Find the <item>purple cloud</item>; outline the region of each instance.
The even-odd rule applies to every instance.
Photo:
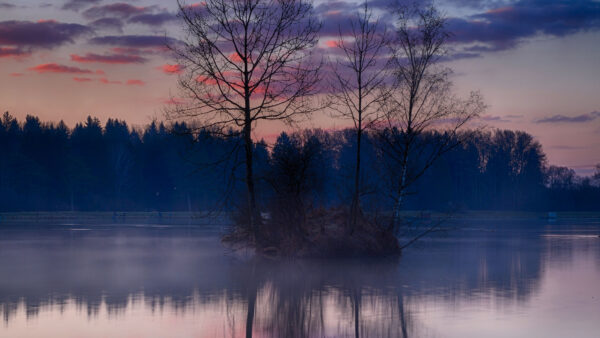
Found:
[[[116,31],[120,33],[123,31],[123,23],[120,19],[116,18],[102,18],[91,22],[89,25],[95,28],[100,29],[108,30],[112,30]]]
[[[96,19],[104,17],[117,17],[122,19],[126,19],[132,16],[146,13],[150,11],[153,7],[141,7],[133,6],[129,4],[125,3],[115,3],[99,6],[95,6],[88,9],[83,12],[83,16],[89,19]]]
[[[10,3],[4,2],[0,2],[0,9],[12,9],[16,7],[16,5]]]
[[[64,44],[73,42],[75,38],[92,32],[91,28],[78,24],[70,24],[53,21],[40,21],[36,22],[24,21],[4,21],[0,23],[0,45],[17,46],[24,48],[54,48]]]
[[[106,36],[91,38],[90,43],[98,45],[105,45],[127,47],[141,48],[156,47],[164,47],[168,44],[173,44],[178,43],[178,40],[171,38],[163,36],[143,35],[123,35],[119,36]]]
[[[29,56],[31,54],[30,52],[19,47],[4,47],[0,46],[0,58],[17,57]]]
[[[62,7],[63,10],[70,10],[77,11],[85,7],[96,4],[101,2],[103,0],[67,0]]]
[[[600,111],[594,111],[587,114],[583,114],[575,116],[571,116],[561,115],[560,114],[540,119],[535,121],[537,123],[582,123],[594,121],[595,119],[600,118]]]
[[[502,116],[490,115],[485,115],[478,118],[483,121],[489,122],[506,123],[511,122],[511,120],[507,118]]]
[[[558,37],[583,31],[600,28],[600,3],[592,0],[567,1],[563,0],[548,1],[536,0],[521,0],[509,6],[496,8],[467,18],[449,18],[448,23],[448,29],[454,34],[453,41],[461,43],[479,43],[467,50],[472,52],[495,51],[513,48],[523,39],[532,37],[538,34],[545,34]]]
[[[348,35],[352,32],[349,23],[351,20],[355,20],[356,13],[362,9],[361,5],[358,3],[346,1],[328,1],[315,6],[315,14],[320,17],[322,24],[320,32],[321,36],[339,36],[340,31],[342,35]],[[384,0],[375,2],[369,1],[369,7],[373,8],[380,7],[388,8],[395,2],[392,0]],[[386,20],[382,18],[379,23],[380,28],[387,28],[391,31],[391,26],[392,20]]]
[[[136,23],[143,24],[151,26],[159,26],[171,21],[177,20],[177,16],[171,13],[163,12],[164,13],[152,14],[143,14],[134,16],[127,21],[131,23]]]
[[[462,7],[480,10],[486,8],[490,9],[467,17],[450,17],[447,21],[447,28],[453,35],[452,41],[461,46],[462,50],[457,49],[449,54],[444,60],[449,61],[459,59],[476,57],[483,52],[492,52],[510,49],[515,47],[524,40],[542,34],[559,37],[584,31],[600,28],[600,2],[593,0],[519,0],[511,2],[496,0],[443,0],[448,5],[454,7]],[[347,34],[348,22],[360,8],[361,3],[346,1],[328,1],[315,6],[315,12],[320,16],[323,23],[321,36],[338,36],[338,27],[342,28],[342,34]],[[407,0],[373,0],[368,2],[370,8],[381,10],[377,13],[383,13],[382,20],[389,30],[394,30],[392,26],[394,19],[391,10],[397,3],[410,5],[414,2]]]
[[[148,61],[147,59],[142,57],[138,55],[120,54],[108,54],[102,55],[91,53],[86,53],[85,55],[71,54],[71,60],[75,62],[82,63],[95,63],[118,64],[123,64],[144,63]]]

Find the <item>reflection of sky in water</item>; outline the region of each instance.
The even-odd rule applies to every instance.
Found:
[[[600,330],[600,243],[598,224],[570,224],[516,221],[511,223],[468,224],[453,232],[437,234],[407,251],[400,261],[272,262],[241,262],[225,254],[214,234],[191,229],[126,229],[106,231],[73,231],[55,230],[39,232],[3,230],[0,236],[0,311],[5,321],[0,325],[0,337],[245,337],[249,304],[256,303],[253,324],[254,337],[353,337],[357,329],[362,337],[594,337]],[[517,230],[525,224],[527,230]]]

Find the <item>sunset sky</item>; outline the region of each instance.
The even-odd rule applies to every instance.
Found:
[[[179,70],[164,46],[166,41],[177,41],[182,29],[176,15],[176,0],[140,0],[119,2],[110,0],[0,0],[0,109],[11,113],[22,120],[26,114],[38,115],[44,121],[64,121],[71,126],[90,115],[99,117],[103,122],[110,117],[124,119],[132,125],[143,125],[155,118],[161,119],[170,97],[177,97],[176,74]],[[571,166],[580,174],[591,174],[593,165],[600,162],[600,0],[556,1],[527,0],[513,1],[491,0],[445,0],[436,2],[448,17],[448,28],[454,33],[447,64],[455,70],[453,79],[460,94],[479,89],[490,107],[480,121],[490,127],[517,129],[532,133],[543,145],[551,164]],[[339,24],[344,25],[357,8],[359,1],[315,1],[315,11],[324,22],[319,48],[324,55],[328,53],[327,41],[334,39]],[[310,127],[342,128],[346,123],[316,116]],[[370,4],[386,23],[393,22],[385,9],[390,0],[373,0]],[[258,130],[258,136],[270,137],[280,131],[277,126],[268,126]]]

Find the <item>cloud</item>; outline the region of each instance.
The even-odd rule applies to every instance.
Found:
[[[339,41],[335,40],[329,40],[325,42],[325,46],[329,48],[338,48],[339,46]]]
[[[85,7],[96,4],[101,2],[103,0],[67,0],[61,8],[64,10],[70,10],[77,11]]]
[[[0,45],[17,46],[25,48],[44,48],[48,49],[57,47],[65,44],[74,42],[75,38],[92,32],[90,28],[79,24],[70,24],[53,21],[40,21],[36,22],[24,21],[4,21],[0,23]]]
[[[583,123],[593,121],[598,118],[600,118],[600,111],[594,111],[587,114],[583,114],[575,116],[568,116],[559,114],[540,119],[535,121],[537,123]]]
[[[480,53],[501,51],[514,48],[527,39],[540,35],[559,37],[590,30],[600,29],[600,0],[514,0],[510,1],[496,0],[442,0],[444,7],[461,8],[469,8],[474,14],[463,17],[448,17],[446,28],[452,33],[451,42],[456,43],[460,48],[449,53],[442,61],[479,57]],[[315,11],[322,21],[321,36],[338,36],[340,27],[343,36],[350,34],[349,20],[353,20],[362,2],[340,1],[328,1],[315,6]],[[394,31],[393,23],[394,19],[390,9],[397,0],[373,0],[369,2],[369,7],[375,10],[375,15],[381,15],[380,24],[389,31]],[[401,0],[400,3],[412,4],[411,0]]]
[[[151,26],[160,26],[170,21],[177,20],[177,16],[171,13],[163,12],[164,13],[150,14],[143,14],[132,17],[127,22],[134,23],[143,24]]]
[[[41,64],[34,67],[29,68],[29,70],[34,71],[41,74],[44,73],[61,73],[82,74],[89,74],[93,73],[91,70],[83,69],[76,67],[72,67],[58,64],[54,63],[49,63],[45,64]]]
[[[145,84],[145,82],[137,79],[131,79],[126,82],[127,85],[131,85],[144,86]]]
[[[104,36],[92,38],[90,41],[90,43],[98,45],[109,45],[113,46],[137,48],[160,47],[165,47],[169,44],[174,44],[179,41],[175,39],[163,36],[145,35],[122,35],[120,36]]]
[[[10,73],[9,75],[13,77],[21,77],[25,75],[26,74],[20,73]]]
[[[177,64],[173,65],[169,64],[165,64],[165,65],[158,67],[157,68],[163,72],[167,74],[178,74],[182,73],[183,69],[182,65]]]
[[[17,6],[15,5],[10,3],[4,2],[0,2],[0,9],[13,9]]]
[[[439,58],[439,61],[445,62],[457,60],[462,59],[476,58],[481,56],[482,55],[478,53],[464,52],[451,52]]]
[[[466,8],[480,9],[492,7],[496,7],[501,6],[506,4],[506,0],[444,0],[440,2],[446,4],[447,4],[453,7]]]
[[[600,2],[592,0],[569,1],[563,0],[544,1],[540,0],[520,0],[508,6],[495,8],[466,18],[448,18],[448,30],[453,33],[453,41],[460,43],[477,43],[467,50],[473,52],[498,51],[513,48],[525,39],[541,34],[558,37],[564,36],[587,30],[600,28]]]
[[[113,81],[109,80],[106,78],[101,78],[98,80],[100,83],[107,84],[122,84],[122,82],[120,81]]]
[[[148,61],[148,60],[138,55],[119,54],[115,54],[103,55],[91,53],[87,53],[83,56],[76,54],[71,54],[71,60],[75,62],[82,63],[95,63],[118,64],[123,64],[144,63]]]
[[[104,17],[117,17],[122,19],[126,19],[132,16],[146,13],[152,10],[152,7],[141,7],[133,6],[129,4],[125,3],[114,3],[105,5],[92,7],[86,10],[81,14],[88,19],[96,19]]]
[[[490,122],[504,123],[511,122],[511,120],[506,118],[502,116],[486,115],[482,116],[478,118],[483,121]]]
[[[94,81],[90,78],[84,77],[73,77],[73,80],[76,82],[84,83],[85,82],[89,82]]]
[[[120,19],[116,18],[103,18],[90,22],[90,24],[89,25],[95,28],[100,29],[112,30],[116,31],[120,33],[123,31],[123,23]]]
[[[28,56],[32,53],[31,52],[24,50],[19,47],[4,47],[0,46],[0,58],[13,57],[23,57]]]

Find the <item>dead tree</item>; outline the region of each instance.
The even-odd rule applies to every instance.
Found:
[[[167,114],[169,118],[194,120],[201,129],[218,135],[240,135],[244,143],[248,217],[247,224],[254,236],[258,238],[261,219],[255,192],[255,179],[253,171],[253,129],[259,121],[280,120],[291,123],[301,117],[314,111],[309,97],[315,93],[320,64],[312,59],[311,51],[317,41],[320,24],[316,21],[311,3],[304,0],[207,0],[199,4],[187,5],[179,2],[179,12],[186,34],[184,43],[172,47],[184,72],[180,75],[179,84],[183,96],[173,110]]]
[[[336,46],[341,52],[341,56],[334,59],[333,66],[333,77],[332,86],[333,90],[330,96],[330,106],[333,112],[333,117],[351,120],[356,134],[356,158],[350,216],[350,231],[354,230],[360,209],[361,146],[363,133],[375,125],[381,117],[379,106],[387,93],[383,85],[386,78],[385,68],[389,55],[385,30],[381,27],[379,20],[374,18],[368,6],[366,1],[361,12],[357,13],[356,18],[350,22],[350,29],[347,38],[341,28]]]
[[[396,37],[392,44],[394,51],[392,68],[396,80],[392,92],[381,107],[385,114],[386,127],[377,137],[382,153],[394,169],[388,173],[392,181],[394,203],[393,216],[388,229],[395,232],[399,223],[400,213],[408,188],[424,174],[431,165],[445,153],[459,145],[463,134],[458,133],[459,129],[483,112],[485,106],[479,93],[473,91],[467,99],[461,99],[454,95],[450,78],[451,70],[440,63],[447,54],[445,47],[450,34],[446,29],[446,20],[433,6],[423,7],[414,6],[397,8],[396,13],[398,19]]]

